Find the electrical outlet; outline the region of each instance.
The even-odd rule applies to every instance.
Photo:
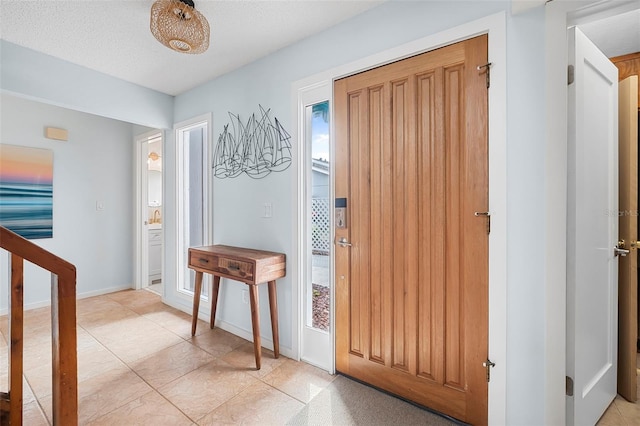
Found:
[[[242,301],[244,304],[248,304],[249,302],[249,294],[248,290],[242,290]]]

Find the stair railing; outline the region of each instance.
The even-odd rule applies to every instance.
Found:
[[[75,266],[4,227],[0,226],[0,247],[10,253],[11,273],[10,283],[9,342],[9,389],[7,393],[0,393],[0,408],[2,424],[22,425],[23,399],[23,324],[24,312],[23,305],[24,265],[25,260],[51,272],[52,360],[52,409],[54,425],[78,425],[76,309],[76,271]]]

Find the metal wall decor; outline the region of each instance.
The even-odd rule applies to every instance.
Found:
[[[252,114],[244,125],[239,116],[229,112],[231,123],[225,125],[223,131],[220,135],[215,149],[213,162],[214,176],[220,178],[233,178],[245,173],[250,177],[256,179],[264,178],[272,172],[280,172],[286,170],[291,164],[291,152],[290,135],[282,126],[279,120],[274,117],[273,122],[269,115],[271,109],[265,110],[260,104],[260,119],[256,118],[256,113]]]

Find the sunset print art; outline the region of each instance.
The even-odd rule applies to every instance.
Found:
[[[53,150],[0,144],[0,224],[23,237],[30,239],[52,238],[53,200]]]

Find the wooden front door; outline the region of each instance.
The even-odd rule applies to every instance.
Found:
[[[473,424],[487,424],[487,372],[483,365],[488,353],[488,217],[475,214],[488,211],[487,77],[485,68],[476,68],[487,63],[487,35],[468,40],[336,81],[334,86],[336,134],[336,198],[346,202],[346,223],[336,228],[336,366],[338,371],[423,405]]]

